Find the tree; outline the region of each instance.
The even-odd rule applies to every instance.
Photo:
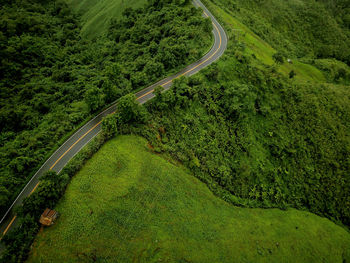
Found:
[[[205,18],[204,27],[205,32],[210,33],[213,29],[213,28],[212,24],[211,19],[207,18],[206,20]]]
[[[148,75],[149,79],[153,79],[152,80],[161,76],[164,74],[164,66],[163,64],[159,62],[155,62],[151,60],[152,61],[147,62],[147,63],[144,68],[145,73]]]
[[[5,206],[7,204],[8,200],[9,192],[4,186],[0,186],[0,207],[3,206]]]
[[[347,26],[350,30],[350,13],[348,14],[347,14],[343,17],[343,21],[346,27]]]
[[[345,79],[346,77],[346,73],[347,73],[345,69],[343,68],[339,68],[337,71],[336,75],[334,79],[337,81],[339,81],[341,79]]]
[[[102,88],[104,94],[104,98],[105,102],[109,103],[114,101],[119,97],[120,97],[122,91],[115,85],[112,84],[111,81],[108,80],[103,83]]]
[[[85,101],[89,108],[90,112],[94,112],[100,108],[103,104],[104,103],[102,94],[100,90],[96,87],[89,87],[85,94]]]
[[[111,81],[115,82],[118,81],[118,80],[123,73],[122,72],[122,66],[118,63],[113,63],[105,68],[104,73],[107,78]]]
[[[137,102],[134,94],[128,94],[120,99],[117,105],[117,109],[116,111],[120,118],[121,123],[143,122],[145,122],[147,118],[147,113],[146,109]]]
[[[138,87],[142,86],[146,84],[148,80],[148,76],[143,72],[135,72],[131,77],[131,81],[134,87]]]
[[[117,133],[118,125],[118,114],[112,114],[105,117],[102,122],[102,131],[104,135],[107,139],[114,137]]]

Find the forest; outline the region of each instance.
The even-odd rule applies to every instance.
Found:
[[[97,112],[122,96],[151,84],[157,80],[198,59],[211,46],[211,24],[209,20],[202,17],[201,12],[188,1],[150,1],[142,8],[136,9],[126,8],[122,16],[111,21],[107,34],[95,40],[89,40],[80,36],[80,17],[71,11],[66,2],[58,0],[42,1],[38,0],[10,1],[1,0],[0,13],[0,193],[0,210],[2,215],[31,176],[56,148],[76,129]]]

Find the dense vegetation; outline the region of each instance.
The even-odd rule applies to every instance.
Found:
[[[70,8],[64,2],[57,0],[44,1],[34,0],[23,1],[2,1],[0,12],[0,55],[1,59],[0,72],[0,209],[2,213],[18,193],[30,176],[67,134],[79,126],[81,122],[109,103],[128,93],[145,86],[183,66],[199,58],[210,47],[211,25],[189,1],[149,1],[143,8],[135,9],[126,8],[121,17],[111,23],[106,37],[102,37],[95,41],[88,41],[79,37],[80,26],[76,16],[70,12]]]
[[[333,57],[350,65],[350,25],[347,20],[350,13],[350,4],[349,0],[342,0],[338,1],[328,0],[323,1],[307,0],[299,1],[293,0],[289,1],[269,0],[213,0],[212,2],[217,4],[236,16],[246,25],[262,38],[279,50],[284,52],[290,57],[305,57],[326,58]],[[326,7],[332,3],[336,3],[333,9]],[[341,11],[345,15],[339,15]]]
[[[151,131],[145,134],[157,150],[169,152],[187,165],[200,178],[207,183],[224,198],[238,205],[266,207],[285,207],[289,205],[302,209],[306,208],[315,213],[321,214],[350,225],[349,203],[350,183],[348,173],[349,169],[350,129],[349,125],[350,111],[349,105],[350,93],[347,87],[336,87],[320,85],[294,86],[279,78],[272,72],[252,67],[247,61],[251,58],[243,56],[245,62],[241,63],[234,56],[207,71],[206,76],[196,77],[178,82],[170,92],[161,95],[150,105],[153,115],[151,124],[145,127]],[[235,55],[242,59],[242,55],[238,51]]]
[[[350,259],[350,233],[331,222],[309,213],[295,210],[283,211],[276,209],[249,209],[235,207],[214,196],[205,185],[191,175],[180,165],[175,166],[165,160],[161,156],[150,153],[146,140],[135,136],[119,136],[104,145],[85,165],[74,177],[67,189],[65,196],[56,207],[61,214],[55,226],[45,229],[39,233],[34,243],[28,262],[189,262],[319,262],[320,258],[324,262],[340,263]]]
[[[218,0],[208,1],[204,0],[204,2],[213,3],[247,26],[262,39],[271,45],[284,56],[293,60],[297,59],[309,64],[313,65],[324,71],[327,77],[328,81],[342,83],[350,84],[350,69],[344,63],[350,66],[350,26],[349,22],[350,14],[350,0],[344,0],[335,1],[331,0],[304,0],[300,1],[296,0],[285,1],[273,0]],[[328,74],[331,70],[335,74]]]
[[[12,231],[6,234],[1,240],[5,248],[0,257],[0,262],[8,263],[11,262],[24,262],[27,258],[33,241],[40,227],[39,218],[43,210],[49,207],[55,207],[60,198],[62,197],[70,180],[83,166],[88,159],[91,158],[104,143],[106,137],[102,136],[98,136],[93,140],[66,165],[62,171],[58,174],[53,171],[48,171],[45,175],[40,178],[40,183],[35,191],[23,201],[23,206],[17,207],[17,214],[18,226]]]
[[[349,161],[350,145],[350,91],[348,86],[317,83],[300,84],[292,81],[276,72],[276,66],[266,66],[257,59],[255,54],[247,51],[244,43],[231,43],[222,60],[197,76],[177,82],[169,92],[159,95],[148,107],[153,117],[142,134],[148,138],[157,151],[168,152],[189,167],[197,177],[206,182],[214,192],[226,200],[238,205],[254,207],[282,207],[292,206],[326,216],[350,226],[350,165]]]
[[[228,50],[220,62],[197,76],[176,82],[172,90],[162,95],[158,89],[158,97],[147,107],[152,115],[144,129],[136,130],[148,139],[156,151],[167,152],[182,162],[194,172],[196,176],[207,183],[214,192],[226,200],[238,205],[253,207],[294,207],[308,210],[349,226],[350,222],[350,179],[348,175],[349,169],[350,135],[350,91],[347,86],[314,82],[294,82],[278,73],[277,69],[285,62],[282,56],[276,53],[272,58],[276,61],[274,66],[268,66],[262,63],[251,49],[246,49],[244,42],[231,42]],[[318,60],[319,68],[325,63],[331,63],[335,58]],[[116,118],[117,127],[122,134],[124,125]],[[226,21],[223,13],[218,13],[221,20]],[[289,74],[289,78],[293,79],[293,74]]]
[[[228,202],[245,207],[279,207],[283,209],[291,206],[325,216],[336,222],[350,226],[350,111],[349,68],[349,30],[347,22],[347,1],[322,1],[304,0],[300,1],[254,0],[204,0],[215,14],[225,25],[231,40],[225,55],[218,63],[190,78],[176,81],[171,91],[164,93],[158,88],[156,100],[147,104],[147,111],[135,103],[133,96],[129,95],[120,100],[119,113],[104,119],[103,130],[105,138],[132,132],[140,134],[147,138],[153,151],[168,154],[185,165],[217,195]],[[52,34],[32,33],[34,26],[13,35],[1,34],[1,53],[9,65],[1,76],[0,121],[1,126],[0,185],[0,202],[4,207],[24,182],[35,166],[45,159],[45,155],[56,145],[56,141],[105,104],[147,84],[200,56],[204,49],[196,40],[207,43],[210,26],[187,1],[149,1],[145,8],[136,10],[125,9],[123,18],[112,22],[106,37],[100,41],[88,42],[78,37],[58,41],[53,32],[69,29],[72,34],[79,33],[79,25],[64,4],[52,1],[45,4],[48,8],[40,9],[39,1],[28,1],[27,15],[40,19],[40,13],[48,21],[47,28],[54,27]],[[27,200],[18,213],[22,218],[21,226],[4,239],[9,248],[4,259],[15,261],[24,259],[38,227],[37,223],[38,211],[43,209],[47,200],[52,207],[64,191],[69,179],[77,169],[70,172],[45,177],[41,188]],[[5,3],[0,12],[5,21],[17,21],[18,2]],[[24,49],[22,44],[16,49],[6,48],[28,36],[37,37],[39,45]],[[47,59],[43,47],[55,53],[55,46],[61,56],[53,60]],[[0,24],[3,31],[12,32],[13,23],[5,22]],[[93,260],[96,255],[92,251],[81,256]],[[87,158],[102,144],[97,142],[98,147],[88,148]],[[243,29],[241,37],[234,30],[236,25]],[[72,25],[65,27],[68,16]],[[286,62],[286,58],[292,58],[292,64]],[[10,57],[7,52],[18,52]],[[36,20],[27,18],[28,24]],[[44,35],[49,41],[40,40]],[[27,68],[33,62],[34,68]],[[258,247],[259,254],[264,252]],[[37,49],[41,52],[31,53]]]

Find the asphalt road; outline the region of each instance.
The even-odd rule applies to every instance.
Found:
[[[13,210],[16,206],[21,205],[24,198],[34,192],[39,183],[39,179],[46,171],[51,170],[58,172],[60,172],[65,165],[92,139],[101,131],[101,122],[104,117],[114,112],[116,107],[115,104],[110,107],[96,116],[75,133],[62,145],[58,148],[42,166],[31,179],[21,192],[3,217],[0,222],[0,233],[2,237],[4,235],[9,231],[15,227],[18,222]],[[166,78],[136,93],[137,101],[142,104],[154,97],[153,91],[156,86],[163,86],[165,91],[170,88],[173,80],[182,76],[191,76],[215,61],[224,53],[227,45],[227,37],[225,32],[222,27],[214,17],[199,0],[193,0],[194,5],[203,9],[205,17],[206,16],[211,18],[213,25],[213,33],[215,40],[211,50],[203,57],[198,61],[188,66],[176,74]]]

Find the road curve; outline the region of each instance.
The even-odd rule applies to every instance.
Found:
[[[116,108],[116,104],[113,105],[96,116],[76,132],[54,152],[35,174],[23,189],[1,220],[0,223],[0,237],[3,236],[16,225],[17,221],[13,209],[16,206],[21,205],[24,198],[34,192],[39,183],[39,179],[47,170],[53,170],[59,173],[68,162],[91,140],[101,131],[101,122],[104,117],[114,112]],[[212,63],[222,56],[227,46],[227,37],[225,31],[215,18],[201,2],[200,0],[193,0],[194,5],[203,9],[204,15],[212,20],[213,26],[214,43],[210,51],[198,61],[188,66],[176,74],[166,78],[136,93],[137,101],[142,104],[154,97],[153,91],[156,86],[162,86],[167,91],[171,86],[173,80],[182,76],[191,76]]]

